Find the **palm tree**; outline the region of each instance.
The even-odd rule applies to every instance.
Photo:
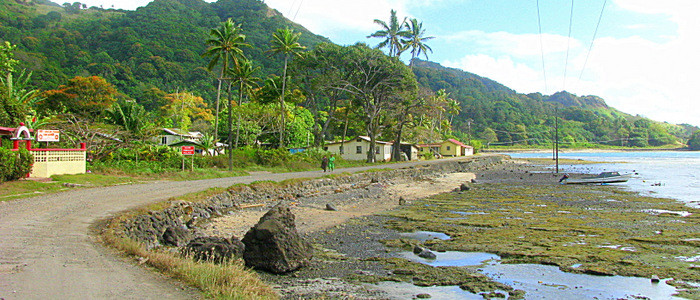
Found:
[[[249,93],[257,84],[260,79],[252,75],[259,70],[259,67],[253,67],[252,62],[246,59],[240,61],[227,71],[227,74],[230,79],[232,84],[238,84],[238,89],[239,93],[238,97],[237,124],[235,142],[235,147],[238,148],[240,132],[240,126],[241,120],[240,109],[242,102],[245,93]],[[229,103],[228,132],[229,170],[232,170],[233,159],[232,156],[232,110],[232,101]]]
[[[277,54],[284,54],[284,66],[282,80],[282,88],[280,98],[281,125],[280,136],[280,147],[284,147],[285,113],[285,100],[287,69],[290,56],[301,56],[301,51],[307,48],[298,43],[301,33],[294,33],[293,29],[289,28],[285,28],[283,29],[278,29],[275,34],[273,34],[272,44],[270,52]]]
[[[406,40],[403,40],[402,42],[404,49],[410,48],[412,57],[409,64],[412,68],[414,59],[424,53],[427,61],[428,58],[427,53],[429,50],[432,54],[432,49],[424,42],[434,38],[435,37],[425,37],[425,30],[422,26],[422,22],[419,23],[417,19],[410,19],[410,22],[407,22],[405,26],[408,30],[406,36]]]
[[[220,106],[221,87],[225,71],[229,68],[230,60],[236,63],[239,59],[243,58],[243,51],[241,47],[250,46],[244,42],[246,37],[242,32],[241,25],[234,23],[231,18],[222,23],[221,26],[210,31],[210,38],[205,41],[209,46],[203,56],[208,56],[213,57],[206,68],[211,72],[221,60],[222,66],[220,75],[218,79],[214,133],[214,140],[218,142],[218,125]]]
[[[386,39],[377,45],[377,48],[389,47],[389,56],[394,57],[398,57],[405,49],[402,44],[401,40],[407,36],[408,31],[403,30],[406,23],[406,18],[399,24],[396,14],[396,11],[392,9],[389,24],[376,18],[373,23],[380,25],[382,29],[368,36],[368,38],[382,38]]]

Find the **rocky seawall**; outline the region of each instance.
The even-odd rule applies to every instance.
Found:
[[[280,184],[263,182],[246,185],[232,186],[225,192],[214,196],[202,201],[173,201],[167,208],[160,210],[153,210],[122,221],[121,226],[121,231],[123,235],[144,245],[149,249],[167,246],[183,247],[194,238],[202,235],[198,228],[197,224],[214,217],[222,216],[231,211],[254,205],[265,205],[285,200],[292,201],[296,199],[326,193],[330,194],[341,192],[336,187],[341,186],[348,188],[354,187],[359,188],[375,182],[403,182],[420,180],[455,172],[474,172],[495,165],[503,163],[509,157],[498,155],[479,156],[457,161],[453,160],[398,169],[351,174],[342,174],[334,177],[304,180],[285,184]]]

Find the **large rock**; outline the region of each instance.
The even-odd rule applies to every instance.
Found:
[[[295,223],[295,217],[288,206],[283,204],[279,204],[266,213],[252,229],[247,232],[242,241],[245,245],[244,259],[247,266],[279,274],[293,271],[308,264],[312,256],[312,249],[310,243],[303,239],[297,231]]]
[[[186,245],[192,238],[192,233],[187,229],[180,226],[169,226],[164,232],[161,236],[161,240],[160,240],[163,245],[167,245],[179,247]]]
[[[197,237],[189,242],[183,250],[184,254],[198,260],[211,261],[216,263],[220,263],[235,257],[242,257],[245,246],[241,241],[234,237],[229,238],[217,237]]]

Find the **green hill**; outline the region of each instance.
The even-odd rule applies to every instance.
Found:
[[[212,105],[216,97],[216,75],[206,70],[208,59],[202,57],[210,30],[229,18],[241,25],[250,47],[244,49],[245,55],[262,70],[257,75],[262,78],[282,71],[282,57],[268,54],[271,36],[278,28],[291,27],[302,33],[300,43],[310,48],[328,40],[290,21],[260,0],[220,0],[211,4],[200,0],[156,0],[134,11],[86,7],[78,3],[58,5],[46,0],[0,0],[0,40],[17,45],[16,58],[22,61],[22,66],[34,72],[34,82],[40,90],[54,89],[76,76],[101,76],[129,98],[141,100],[154,88],[167,92],[190,91]],[[599,144],[632,146],[663,145],[686,140],[697,127],[655,122],[642,117],[628,115],[608,106],[603,99],[595,96],[577,96],[564,91],[551,95],[521,94],[493,80],[457,69],[446,68],[432,62],[415,60],[413,70],[420,85],[433,91],[444,89],[459,103],[459,113],[450,120],[452,127],[451,135],[463,140],[479,138],[490,144],[544,145],[551,142],[555,110],[557,106],[564,141],[585,146]],[[336,129],[330,136],[342,136],[342,131]]]
[[[205,69],[208,60],[200,55],[206,50],[205,41],[210,30],[229,18],[242,25],[243,30],[251,47],[245,49],[246,55],[262,68],[262,75],[281,71],[282,59],[268,55],[269,42],[275,30],[289,26],[302,33],[300,43],[309,47],[329,40],[314,34],[301,26],[291,22],[259,0],[222,0],[212,3],[196,0],[156,0],[134,11],[130,11],[68,5],[61,7],[45,0],[35,1],[0,0],[0,39],[19,46],[17,57],[34,72],[36,81],[41,89],[53,89],[75,76],[100,75],[130,97],[137,98],[147,89],[152,86],[168,92],[184,89],[202,96],[210,102],[215,96],[215,76]]]

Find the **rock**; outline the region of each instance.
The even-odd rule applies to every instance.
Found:
[[[406,204],[406,200],[401,196],[399,198],[399,205],[404,205]]]
[[[425,293],[420,293],[422,294],[417,294],[416,297],[418,299],[429,299],[433,297],[429,294]]]
[[[332,211],[337,211],[337,209],[331,204],[326,204],[325,210]]]
[[[265,214],[253,228],[247,232],[242,241],[245,245],[245,249],[243,257],[247,266],[279,274],[293,271],[307,265],[312,257],[312,249],[310,243],[302,238],[297,231],[295,223],[295,217],[288,205],[282,204],[278,204]]]
[[[469,181],[472,183],[476,183],[477,182],[475,178],[474,178]],[[482,176],[483,178],[483,173]]]
[[[241,241],[234,237],[229,238],[217,237],[197,237],[188,243],[183,250],[184,254],[192,257],[198,260],[211,261],[216,263],[220,263],[234,257],[242,257],[245,247],[245,246]]]
[[[436,259],[436,254],[433,253],[433,252],[426,248],[416,245],[415,245],[413,249],[413,253],[420,257],[427,259]]]
[[[161,242],[163,245],[167,245],[179,247],[186,245],[192,238],[192,233],[187,229],[180,226],[170,226],[164,231],[161,237]]]
[[[660,282],[660,278],[656,275],[652,275],[651,278],[651,282],[654,283],[658,283]]]
[[[465,184],[467,183],[462,183],[460,186],[460,191],[469,191],[470,189],[469,185]]]
[[[430,259],[433,260],[437,258],[436,254],[431,251],[427,249],[423,249],[425,250],[417,254],[418,256],[426,259]]]

